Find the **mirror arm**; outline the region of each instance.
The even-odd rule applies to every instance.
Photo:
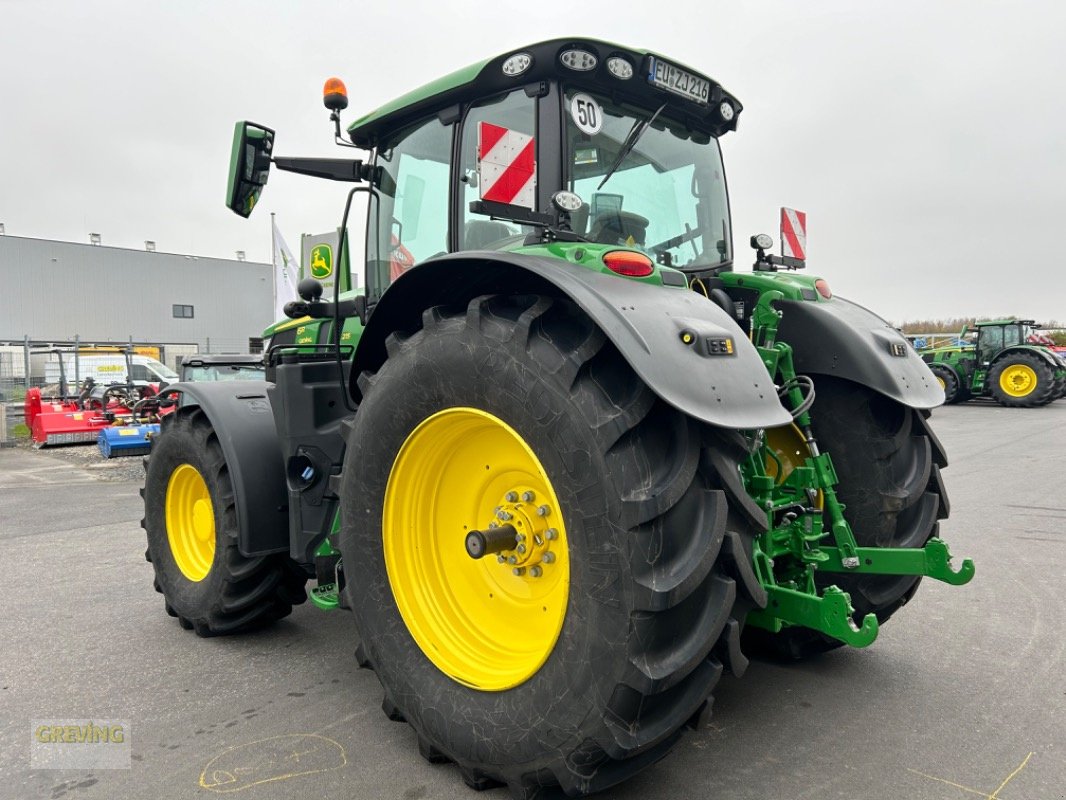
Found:
[[[296,157],[273,157],[271,160],[277,169],[317,177],[340,181],[353,182],[359,182],[369,180],[376,183],[378,169],[364,163],[360,160]]]

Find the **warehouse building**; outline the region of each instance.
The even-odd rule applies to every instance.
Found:
[[[158,348],[159,358],[174,369],[181,356],[197,352],[246,352],[256,347],[264,328],[273,322],[272,268],[271,264],[157,252],[149,241],[144,251],[102,246],[97,235],[87,244],[0,235],[0,351],[7,355],[8,371],[18,370],[24,343],[93,345],[128,344]]]

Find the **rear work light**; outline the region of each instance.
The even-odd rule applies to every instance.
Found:
[[[515,77],[522,74],[527,71],[532,64],[532,55],[524,53],[517,53],[507,58],[502,65],[502,72],[508,76]]]
[[[828,284],[824,279],[817,279],[815,283],[815,287],[818,292],[824,299],[832,299],[832,293]]]
[[[652,274],[654,269],[652,260],[644,254],[627,250],[618,250],[605,253],[602,258],[605,265],[612,271],[618,274],[629,277],[645,277]]]
[[[561,63],[569,69],[582,72],[592,70],[598,64],[598,59],[594,54],[582,49],[573,48],[563,51],[559,57]]]

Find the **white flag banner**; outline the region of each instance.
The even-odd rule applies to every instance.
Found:
[[[297,286],[299,271],[299,264],[293,256],[277,227],[276,222],[272,221],[274,249],[273,257],[274,277],[274,322],[285,319],[284,306],[289,302],[297,299]]]

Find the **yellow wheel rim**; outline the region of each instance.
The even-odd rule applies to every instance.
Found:
[[[1025,397],[1035,390],[1038,382],[1038,376],[1032,368],[1023,364],[1011,364],[1000,374],[999,383],[1001,389],[1008,395],[1012,397]]]
[[[389,582],[401,616],[424,655],[445,674],[461,684],[485,691],[501,691],[517,686],[532,677],[550,656],[560,633],[566,612],[570,580],[567,538],[558,499],[536,455],[517,432],[499,418],[475,408],[454,407],[429,416],[406,439],[393,464],[385,494],[383,517],[383,550]],[[486,530],[492,523],[513,525],[518,535],[514,549],[474,559],[466,552],[465,539],[469,530]]]
[[[795,424],[766,430],[766,445],[776,456],[776,460],[768,456],[765,460],[765,468],[768,475],[780,486],[797,467],[804,466],[806,459],[810,457],[810,452],[804,436]],[[823,494],[819,489],[815,506],[820,509],[823,507]]]
[[[204,579],[210,571],[216,549],[215,522],[212,501],[206,484],[199,471],[190,464],[182,464],[171,474],[166,491],[165,508],[166,527],[169,545],[176,564],[183,575],[191,581],[198,582]]]
[[[944,390],[946,390],[947,386],[946,382],[943,377],[936,373],[935,377],[940,386]]]

